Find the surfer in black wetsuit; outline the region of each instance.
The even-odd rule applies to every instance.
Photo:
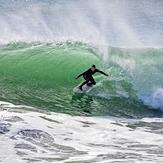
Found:
[[[79,86],[79,88],[82,92],[82,86],[84,86],[86,84],[91,87],[91,86],[96,84],[96,83],[93,77],[91,76],[94,74],[97,72],[98,72],[105,75],[106,76],[108,76],[108,74],[107,74],[102,71],[97,69],[95,65],[91,65],[93,66],[86,71],[82,73],[74,79],[77,79],[82,76],[84,76],[82,77],[86,80]]]

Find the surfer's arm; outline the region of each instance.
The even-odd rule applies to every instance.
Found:
[[[77,76],[75,79],[77,79],[88,72],[88,70],[84,72]]]
[[[82,76],[84,73],[80,73],[82,74],[78,75],[78,78]]]
[[[107,76],[109,75],[100,70],[98,70],[96,71],[106,76]]]
[[[82,76],[82,75],[86,72],[82,73],[75,78],[76,79],[77,79]]]

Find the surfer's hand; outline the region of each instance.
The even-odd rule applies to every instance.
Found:
[[[105,74],[105,76],[108,76],[108,74]]]
[[[78,75],[75,79],[77,80],[78,79]]]

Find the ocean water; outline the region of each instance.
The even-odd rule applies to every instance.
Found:
[[[163,137],[163,58],[163,2],[159,0],[120,0],[122,1],[106,0],[99,1],[93,0],[81,0],[77,1],[73,0],[66,1],[62,0],[4,0],[0,0],[0,7],[0,116],[0,162],[7,163],[23,162],[27,163],[32,162],[38,162],[89,163],[98,162],[102,163],[115,162],[163,162]],[[100,69],[108,74],[108,77],[97,73],[94,77],[97,83],[90,91],[83,95],[76,94],[71,90],[83,81],[82,77],[75,81],[75,77],[89,68],[93,63]]]

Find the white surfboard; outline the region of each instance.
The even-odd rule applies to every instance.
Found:
[[[93,87],[91,87],[86,84],[82,87],[83,91],[82,92],[79,88],[80,85],[79,85],[73,89],[73,93],[74,92],[78,94],[83,94],[87,93],[90,89],[91,88]]]

